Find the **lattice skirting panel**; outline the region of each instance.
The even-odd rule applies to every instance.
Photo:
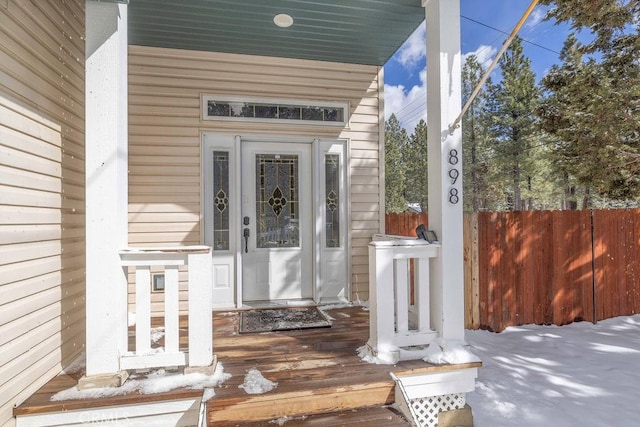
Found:
[[[458,409],[462,409],[466,403],[466,393],[458,393],[452,394],[412,399],[409,402],[415,423],[421,427],[438,427],[438,413]]]

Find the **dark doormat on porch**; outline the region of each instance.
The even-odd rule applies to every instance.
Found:
[[[330,322],[324,314],[316,307],[297,307],[293,308],[269,309],[241,312],[239,333],[249,333],[293,330],[313,328],[326,328],[331,326]]]

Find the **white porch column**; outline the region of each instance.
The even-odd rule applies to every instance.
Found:
[[[429,228],[435,230],[441,243],[441,252],[431,268],[432,325],[445,339],[464,340],[464,291],[463,258],[462,173],[462,148],[460,127],[450,134],[448,126],[455,120],[461,109],[460,0],[423,0],[426,17],[427,94],[428,156],[428,202]]]
[[[128,201],[127,176],[128,161],[127,120],[127,5],[87,0],[86,7],[86,185],[86,374],[89,385],[117,385],[121,382],[119,356],[127,350],[127,280],[120,262],[119,251],[127,246],[127,205]]]

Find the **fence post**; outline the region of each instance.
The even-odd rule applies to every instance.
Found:
[[[471,292],[472,314],[472,329],[478,329],[480,324],[480,310],[479,289],[480,285],[479,274],[479,244],[478,221],[478,215],[476,211],[470,215],[471,219],[471,235],[470,239],[471,257],[471,262],[472,266],[471,273]]]

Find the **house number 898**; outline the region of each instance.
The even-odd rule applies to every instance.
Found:
[[[458,151],[455,149],[450,149],[449,154],[448,161],[450,165],[454,166],[459,163]],[[448,199],[451,204],[457,204],[459,201],[459,194],[457,188],[450,188],[449,193]],[[457,168],[454,167],[449,169],[448,175],[451,180],[451,184],[455,185],[459,177],[459,172]]]

